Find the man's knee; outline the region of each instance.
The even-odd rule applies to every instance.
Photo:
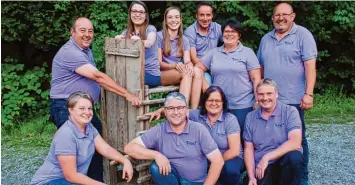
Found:
[[[193,67],[194,73],[194,78],[201,79],[202,79],[202,73],[203,73],[201,69],[197,67]]]
[[[292,152],[288,152],[284,157],[283,160],[283,164],[296,165],[301,165],[303,161],[303,156],[301,152],[299,151],[290,151]]]
[[[150,165],[149,170],[150,168],[150,173],[153,174],[160,174],[159,167],[156,163],[157,162],[153,161],[152,162]]]

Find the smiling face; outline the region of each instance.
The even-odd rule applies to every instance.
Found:
[[[278,96],[278,93],[275,87],[271,85],[265,84],[266,85],[261,85],[261,86],[257,88],[257,99],[259,103],[260,106],[265,110],[269,112],[273,111],[276,105]]]
[[[187,110],[186,105],[183,101],[175,99],[170,99],[165,106],[164,111],[166,112],[164,112],[167,119],[171,125],[176,127],[182,125],[186,120],[188,111]]]
[[[211,23],[213,18],[213,9],[211,7],[207,6],[200,6],[197,12],[196,17],[199,27],[204,28],[202,29],[207,29]]]
[[[208,114],[214,115],[218,115],[222,112],[223,108],[223,102],[221,94],[217,91],[215,91],[210,94],[205,103],[205,107],[207,111]]]
[[[166,23],[166,27],[170,30],[176,31],[177,30],[178,30],[181,24],[181,17],[180,12],[176,9],[172,9],[168,11],[165,18]]]
[[[274,8],[272,19],[273,24],[276,31],[277,32],[283,34],[281,33],[285,33],[291,30],[295,16],[296,16],[292,8],[289,4],[285,3],[281,3]]]
[[[71,35],[72,37],[75,41],[78,46],[84,49],[89,48],[94,38],[94,31],[93,26],[90,20],[86,18],[80,18],[76,20],[74,28],[71,28]]]
[[[134,4],[131,8],[130,13],[129,11],[131,19],[131,20],[134,25],[142,25],[146,20],[147,13],[143,6],[139,4]]]
[[[80,125],[84,126],[90,122],[93,116],[93,107],[92,102],[87,99],[81,98],[75,103],[75,104],[73,107],[68,109],[70,114],[71,119],[77,124]]]
[[[233,46],[237,45],[239,41],[240,35],[237,31],[233,29],[229,26],[226,26],[224,30],[223,31],[223,40],[225,45],[233,45]]]

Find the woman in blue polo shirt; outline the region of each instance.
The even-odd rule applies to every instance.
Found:
[[[30,184],[33,185],[70,185],[79,184],[102,185],[105,184],[90,178],[86,175],[93,155],[94,155],[95,150],[108,159],[124,164],[123,171],[124,177],[127,181],[131,180],[133,173],[132,165],[128,159],[123,156],[115,149],[108,145],[99,134],[95,127],[90,122],[93,116],[93,100],[88,93],[77,92],[71,95],[68,100],[69,119],[58,130],[53,138],[49,152],[42,166],[37,171],[33,177]]]
[[[241,135],[239,126],[238,121],[234,115],[228,111],[228,104],[227,99],[221,88],[217,86],[210,86],[203,94],[201,99],[200,104],[201,109],[194,109],[189,111],[189,119],[193,121],[198,122],[202,124],[209,130],[212,137],[217,144],[219,149],[223,156],[225,163],[222,169],[220,177],[217,184],[229,185],[233,185],[238,184],[240,178],[240,174],[245,170],[242,151],[240,140]],[[164,108],[158,110],[146,115],[150,115],[150,120],[151,122],[154,118],[159,119],[163,112]]]
[[[227,20],[222,26],[224,45],[213,49],[206,54],[201,60],[202,62],[196,64],[195,66],[205,71],[210,70],[212,78],[212,85],[220,87],[226,95],[229,104],[228,106],[232,113],[237,117],[242,133],[243,133],[245,118],[248,113],[258,106],[255,100],[255,89],[261,78],[260,64],[253,50],[247,47],[243,46],[239,40],[241,36],[242,29],[239,22],[231,20]],[[204,84],[203,87],[208,87],[208,84]],[[198,88],[196,83],[194,88]]]
[[[193,65],[190,59],[190,51],[189,41],[183,34],[182,16],[180,10],[175,7],[168,7],[164,13],[163,30],[157,33],[158,54],[158,58],[160,66],[161,74],[161,85],[175,85],[180,84],[180,88],[179,90],[185,97],[187,102],[189,102],[192,82],[193,70]]]

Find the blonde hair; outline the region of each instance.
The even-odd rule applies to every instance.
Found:
[[[168,28],[166,20],[168,18],[166,18],[169,11],[174,9],[178,11],[180,14],[180,26],[178,30],[178,45],[177,52],[176,56],[182,58],[183,56],[184,51],[183,44],[183,30],[182,15],[180,10],[176,7],[170,7],[168,8],[167,8],[164,14],[163,29],[163,37],[164,43],[163,54],[166,56],[170,56],[171,48],[171,44],[169,35]]]
[[[86,93],[79,91],[80,92],[76,92],[72,94],[71,94],[67,101],[67,107],[69,108],[73,108],[80,99],[86,99],[90,101],[93,107],[94,103],[94,102],[91,96],[87,93]]]

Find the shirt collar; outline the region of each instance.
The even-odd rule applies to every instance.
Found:
[[[86,53],[89,51],[89,48],[85,48],[85,49],[80,47],[70,35],[70,42],[74,44],[77,48]]]
[[[69,117],[68,122],[69,122],[69,126],[73,129],[74,133],[76,136],[76,137],[80,139],[81,138],[87,137],[90,132],[90,126],[89,128],[88,124],[84,127],[86,127],[85,130],[85,134],[81,132],[79,127],[75,124],[73,120]]]
[[[277,100],[276,105],[276,106],[274,110],[271,114],[270,117],[280,116],[281,114],[281,106],[279,102]],[[265,119],[262,117],[262,107],[259,107],[257,110],[257,118],[261,119]]]
[[[189,119],[185,119],[187,120],[186,126],[182,132],[179,134],[184,134],[182,133],[188,134],[190,130],[190,124],[192,124],[190,120]],[[166,128],[166,132],[169,133],[175,133],[177,132],[173,131],[168,120],[167,122],[166,120],[165,124]]]
[[[215,121],[222,122],[225,120],[225,116],[223,110],[222,111],[217,120]],[[200,114],[199,117],[200,115],[200,119],[201,118],[206,122],[208,118],[208,115],[207,114],[203,115]]]
[[[241,52],[244,48],[243,44],[239,41],[238,44],[237,48],[236,48],[229,52],[230,53],[237,52]],[[222,46],[218,48],[219,51],[223,53],[226,53],[224,47],[224,43]]]

